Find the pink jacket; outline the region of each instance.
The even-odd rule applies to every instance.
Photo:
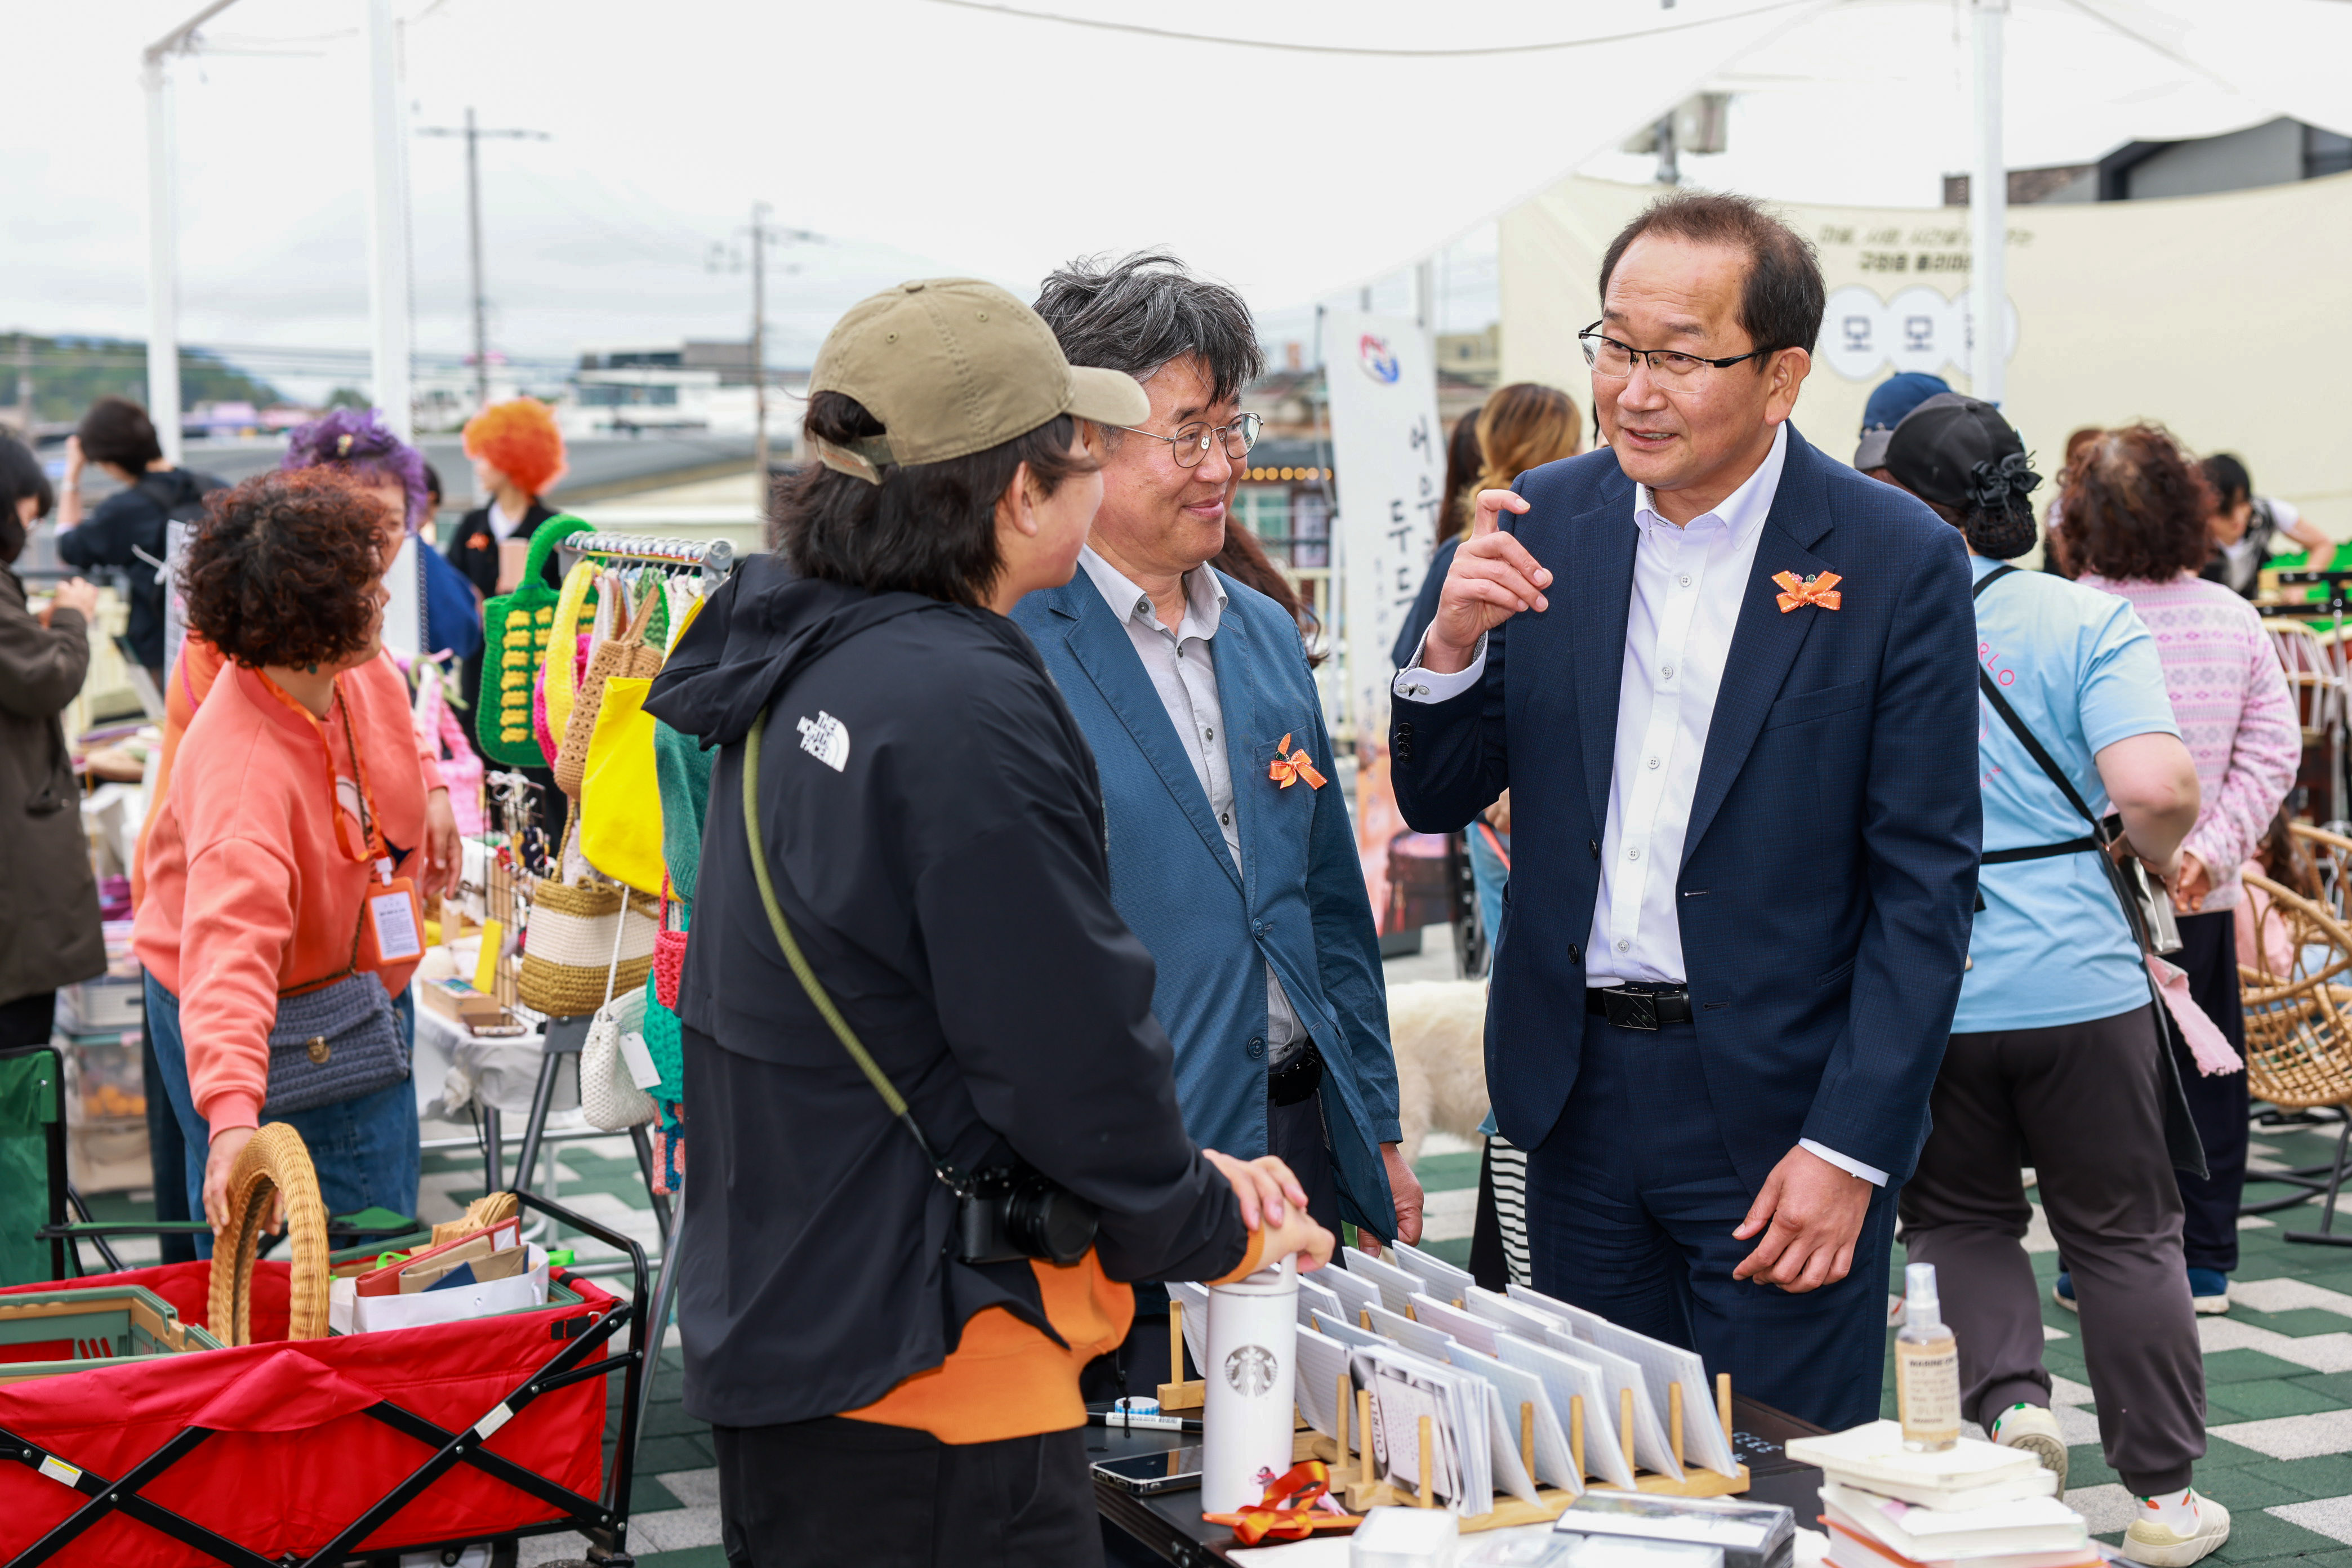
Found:
[[[2201,907],[2207,912],[2236,908],[2243,894],[2238,868],[2252,853],[2295,781],[2302,755],[2300,722],[2277,656],[2254,608],[2225,586],[2185,574],[2172,582],[2114,581],[2085,574],[2080,583],[2129,600],[2156,639],[2175,717],[2194,760],[2203,798],[2198,819],[2182,847],[2207,866],[2214,888]]]

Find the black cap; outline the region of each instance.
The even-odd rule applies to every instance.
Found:
[[[1926,500],[1962,509],[2000,510],[2011,491],[2020,498],[2039,485],[2040,476],[2031,472],[2022,439],[1990,403],[1948,392],[1927,398],[1897,424],[1888,440],[1884,463],[1900,485]]]

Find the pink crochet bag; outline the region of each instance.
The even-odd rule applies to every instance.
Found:
[[[447,787],[453,813],[461,836],[478,838],[487,829],[483,806],[484,763],[448,705],[437,665],[419,681],[414,719],[419,740],[437,742],[440,772]]]

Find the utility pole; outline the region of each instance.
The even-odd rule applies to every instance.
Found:
[[[474,108],[467,107],[463,127],[419,127],[417,135],[439,137],[462,137],[466,144],[466,162],[473,351],[478,410],[488,405],[488,353],[478,164],[478,141],[485,137],[520,140],[551,140],[547,132],[520,129],[483,130],[478,127]]]
[[[761,516],[764,519],[769,510],[770,459],[767,417],[767,390],[764,343],[764,285],[767,218],[772,209],[766,202],[754,202],[751,229],[752,295],[751,359],[755,395],[755,435],[754,468]]]
[[[824,237],[804,229],[775,227],[770,221],[773,207],[765,201],[754,201],[748,234],[751,239],[751,269],[752,285],[751,368],[755,395],[755,438],[754,463],[762,517],[768,510],[769,444],[767,420],[768,374],[765,360],[765,313],[764,285],[766,248],[771,241],[823,242]],[[713,269],[717,269],[722,247],[714,245]]]

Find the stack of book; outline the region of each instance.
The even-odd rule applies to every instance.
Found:
[[[1822,1521],[1832,1542],[1826,1560],[1836,1568],[2097,1568],[2102,1560],[2081,1517],[2056,1496],[2056,1479],[2032,1453],[1964,1436],[1950,1449],[1914,1453],[1905,1447],[1899,1422],[1879,1421],[1836,1434],[1789,1441],[1788,1457],[1822,1468]]]

